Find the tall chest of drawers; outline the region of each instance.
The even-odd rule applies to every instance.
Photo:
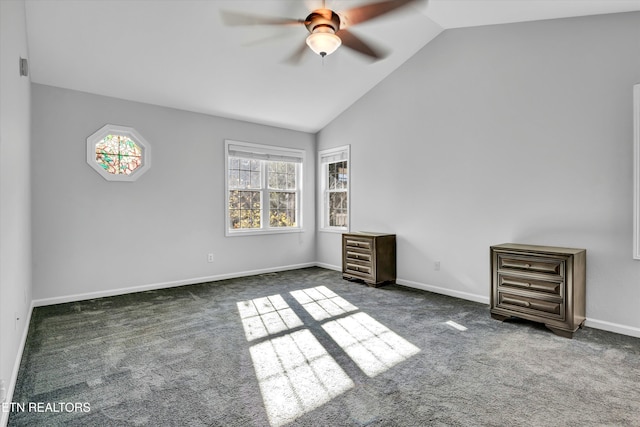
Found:
[[[580,249],[514,244],[510,244],[490,246],[491,268],[491,287],[490,310],[492,317],[501,320],[511,317],[517,317],[543,323],[548,328],[558,335],[571,338],[576,330],[585,322],[586,250]]]
[[[344,279],[353,280],[361,280],[374,287],[387,283],[394,283],[396,279],[396,235],[388,234],[365,232],[356,232],[342,234],[342,274]]]

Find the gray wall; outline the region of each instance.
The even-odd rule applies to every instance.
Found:
[[[632,260],[632,85],[640,81],[640,13],[621,14],[447,30],[318,134],[318,149],[351,144],[352,201],[351,230],[393,232],[398,235],[398,274],[400,283],[484,302],[489,300],[489,245],[512,242],[587,248],[587,325],[640,336],[640,262]],[[318,261],[327,266],[340,266],[339,235],[320,232],[318,238]],[[434,270],[435,261],[441,261],[441,271]]]
[[[116,99],[34,84],[32,113],[33,123],[33,173],[34,297],[37,305],[86,297],[210,280],[251,272],[261,272],[312,264],[315,260],[315,139],[314,135]],[[307,150],[308,165],[304,170],[304,232],[274,235],[224,237],[224,139],[231,139]],[[134,127],[151,145],[151,168],[135,182],[107,182],[86,163],[86,138],[107,123]],[[207,263],[207,253],[214,253],[214,263]]]
[[[16,364],[30,309],[31,293],[31,225],[30,174],[30,78],[19,76],[19,57],[28,58],[24,5],[23,1],[0,1],[0,274],[0,387],[9,398]],[[7,414],[0,412],[0,426]]]

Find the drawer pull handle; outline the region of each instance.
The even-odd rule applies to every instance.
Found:
[[[504,297],[503,301],[508,304],[512,304],[522,306],[528,308],[531,306],[531,302],[525,301],[519,299]]]
[[[529,288],[533,286],[532,283],[528,282],[522,282],[517,280],[503,279],[502,283],[503,285],[520,286]]]

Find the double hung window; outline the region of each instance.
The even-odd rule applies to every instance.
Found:
[[[320,179],[322,199],[322,215],[320,226],[321,230],[342,232],[343,231],[349,231],[349,146],[345,146],[332,149],[320,151],[319,155]]]
[[[293,149],[233,141],[225,141],[226,163],[226,235],[237,235],[297,231],[301,230],[302,168],[304,160],[304,151]]]

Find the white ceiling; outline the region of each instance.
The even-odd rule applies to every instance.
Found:
[[[220,11],[232,11],[278,17],[305,18],[310,11],[321,6],[320,0],[28,0],[26,6],[30,70],[33,82],[186,110],[309,132],[317,132],[444,30],[452,28],[640,10],[640,0],[439,0],[421,1],[389,15],[349,28],[354,34],[390,52],[385,59],[373,62],[343,47],[323,60],[309,50],[299,65],[292,66],[284,62],[304,41],[308,33],[304,26],[280,27],[229,27],[222,23]],[[380,0],[326,0],[327,7],[339,11]]]

